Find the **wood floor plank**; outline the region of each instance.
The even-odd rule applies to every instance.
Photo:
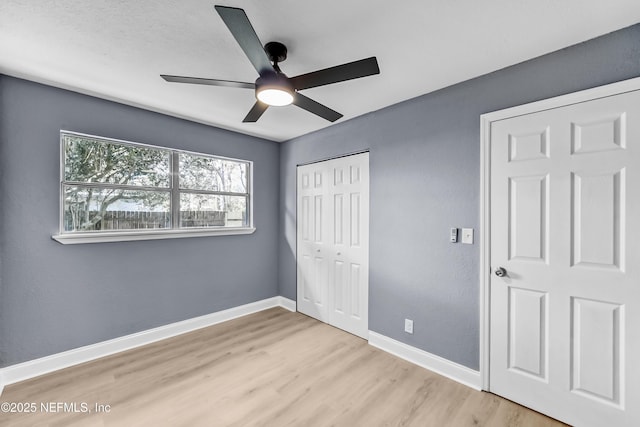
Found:
[[[23,426],[223,426],[227,427],[270,426],[318,427],[333,426],[507,426],[514,427],[563,426],[559,422],[489,393],[479,392],[372,347],[364,340],[300,314],[275,308],[69,368],[6,387],[0,398],[2,402],[35,402],[38,406],[36,413],[0,413],[0,426]],[[54,405],[58,402],[72,404],[87,404],[92,413],[62,411],[55,413],[40,410],[40,403]],[[109,412],[96,412],[95,403],[110,406]]]

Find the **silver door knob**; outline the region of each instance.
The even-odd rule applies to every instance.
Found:
[[[498,267],[495,272],[496,276],[501,277],[503,277],[507,275],[507,271],[502,267]]]
[[[339,252],[337,252],[337,256],[340,256],[342,254]]]
[[[320,249],[315,250],[318,252],[320,252]]]

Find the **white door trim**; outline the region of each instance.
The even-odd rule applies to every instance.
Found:
[[[351,156],[367,153],[371,153],[369,149],[365,149],[361,150],[338,155],[336,155],[328,157],[310,161],[297,164],[296,167],[304,166],[312,164],[319,163],[336,159]]]
[[[480,198],[481,202],[480,211],[480,239],[482,243],[480,249],[480,361],[481,386],[483,390],[489,390],[489,356],[490,298],[489,291],[490,267],[490,189],[490,174],[491,170],[490,159],[490,131],[492,122],[532,113],[589,101],[633,91],[640,90],[640,77],[639,77],[552,98],[488,113],[481,115],[481,133]]]

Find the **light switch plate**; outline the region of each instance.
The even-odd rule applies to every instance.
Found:
[[[461,242],[464,244],[473,244],[474,238],[474,229],[472,228],[464,228],[462,229]]]
[[[457,228],[451,228],[450,231],[450,242],[452,243],[456,243],[458,240]]]

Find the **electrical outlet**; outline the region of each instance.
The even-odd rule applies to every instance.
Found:
[[[413,334],[413,320],[409,319],[405,319],[405,332],[410,333],[408,334]]]

